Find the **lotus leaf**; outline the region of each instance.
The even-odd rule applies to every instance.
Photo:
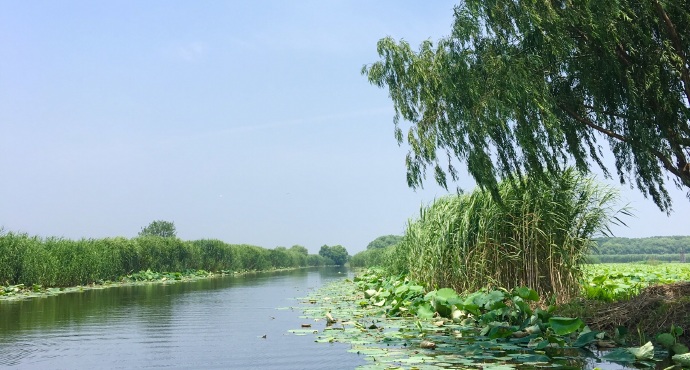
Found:
[[[366,298],[370,298],[374,296],[378,293],[378,291],[373,289],[369,289],[364,292],[365,299]]]
[[[687,346],[686,346],[681,343],[675,343],[670,349],[673,354],[684,354],[690,352],[690,351]]]
[[[676,340],[674,336],[672,334],[668,333],[662,333],[657,336],[656,340],[665,348],[669,349],[675,344]]]
[[[672,360],[678,364],[684,367],[690,367],[690,353],[687,353],[683,354],[679,354],[672,356]]]
[[[590,332],[585,332],[581,333],[573,344],[574,347],[583,347],[588,345],[598,340],[598,336],[600,332],[596,331],[588,331]]]
[[[640,347],[628,348],[628,351],[634,355],[636,359],[640,360],[644,360],[653,359],[654,355],[654,347],[651,341]]]
[[[577,318],[557,317],[551,317],[548,321],[550,326],[556,334],[561,335],[566,335],[575,332],[583,327],[584,323],[581,319]]]
[[[435,312],[429,303],[425,303],[417,307],[417,316],[424,319],[429,319],[433,317],[435,313]]]
[[[539,301],[539,297],[538,293],[534,290],[530,288],[526,287],[519,287],[515,289],[515,293],[521,298],[525,300],[532,301]]]
[[[630,363],[635,362],[636,358],[628,349],[624,348],[618,348],[600,357],[604,360],[616,362]]]
[[[409,291],[409,287],[407,285],[403,285],[396,288],[394,294],[397,296],[403,295]]]

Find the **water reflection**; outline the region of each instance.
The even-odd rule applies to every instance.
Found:
[[[296,305],[292,297],[306,296],[309,289],[315,289],[327,282],[344,277],[345,269],[323,268],[218,278],[166,285],[155,284],[92,290],[24,301],[0,302],[0,365],[24,368],[130,368],[153,367],[192,368],[274,368],[310,369],[333,368],[350,369],[364,362],[362,358],[347,351],[348,346],[315,344],[314,338],[289,335],[286,331],[300,326],[299,312],[274,309],[278,307]]]

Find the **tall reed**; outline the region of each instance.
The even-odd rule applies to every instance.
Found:
[[[614,208],[619,194],[612,188],[596,183],[593,179],[584,177],[573,170],[568,170],[549,184],[526,181],[515,186],[505,182],[499,188],[501,202],[497,202],[488,192],[477,190],[470,194],[447,196],[420,210],[420,218],[409,222],[404,238],[391,255],[389,265],[394,272],[406,272],[414,279],[425,282],[430,287],[451,287],[459,291],[476,290],[485,287],[503,287],[530,286],[545,297],[556,294],[558,300],[566,300],[579,292],[579,282],[582,276],[581,264],[585,262],[592,246],[591,238],[598,233],[607,233],[609,223],[620,221],[617,215],[627,213],[626,209]]]
[[[255,271],[312,266],[320,266],[326,264],[326,259],[318,255],[308,255],[305,250],[278,248],[272,250],[250,245],[235,245],[216,240],[183,241],[176,238],[147,236],[130,239],[122,238],[92,239],[71,240],[62,238],[42,238],[9,232],[0,235],[0,285],[13,285],[18,284],[52,286],[66,286],[83,285],[105,280],[114,280],[131,273],[149,269],[160,272],[172,272],[188,270],[227,271]]]

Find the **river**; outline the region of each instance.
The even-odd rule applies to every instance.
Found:
[[[289,329],[297,329],[309,320],[299,319],[302,311],[276,308],[297,306],[299,302],[294,298],[307,296],[310,291],[335,280],[345,278],[349,272],[342,268],[321,268],[222,277],[170,284],[152,284],[107,288],[18,301],[0,301],[0,367],[24,369],[132,369],[137,368],[254,369],[352,369],[366,362],[363,357],[346,351],[351,347],[340,343],[327,344],[315,343],[313,335],[299,336],[288,333]]]

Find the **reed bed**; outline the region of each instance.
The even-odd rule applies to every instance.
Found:
[[[439,199],[429,206],[421,208],[419,219],[409,222],[404,238],[390,255],[389,266],[395,273],[407,273],[412,279],[426,283],[427,288],[450,287],[458,291],[473,291],[488,287],[500,287],[509,289],[519,286],[527,286],[534,289],[543,297],[556,296],[557,301],[565,301],[578,294],[582,277],[581,265],[586,262],[593,245],[591,238],[600,233],[606,233],[611,222],[619,222],[618,215],[628,211],[614,208],[619,196],[614,189],[599,184],[590,178],[583,177],[573,170],[568,170],[560,177],[552,180],[550,184],[525,181],[517,185],[504,182],[499,188],[501,202],[497,202],[488,192],[477,190],[469,194],[448,196]]]
[[[8,232],[0,236],[0,285],[10,285],[23,284],[27,286],[38,285],[46,287],[61,287],[81,285],[104,281],[113,281],[131,273],[148,270],[163,272],[172,272],[190,270],[204,270],[213,272],[228,271],[232,272],[269,270],[283,268],[291,268],[327,265],[330,261],[318,255],[311,255],[290,249],[278,248],[272,250],[250,245],[227,244],[218,240],[206,240],[184,241],[177,238],[149,236],[130,239],[124,238],[89,239],[73,240],[61,238],[41,238],[21,233]]]

